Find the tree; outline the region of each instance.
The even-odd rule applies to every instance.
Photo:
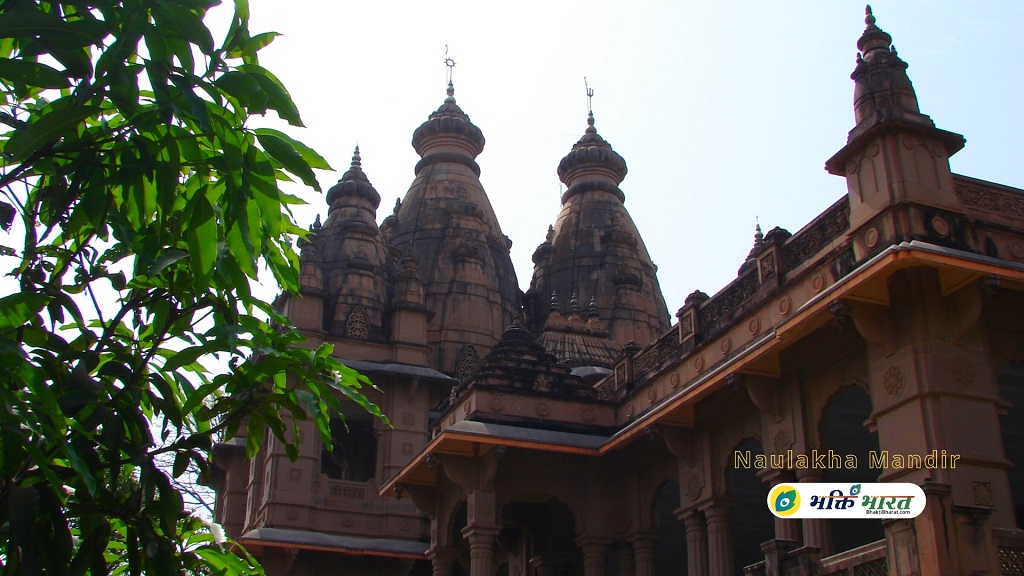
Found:
[[[7,574],[216,573],[257,570],[250,556],[233,554],[197,519],[184,514],[182,499],[169,480],[193,464],[204,470],[215,435],[234,436],[245,423],[248,454],[255,454],[268,430],[297,455],[297,419],[314,418],[320,435],[329,441],[331,415],[345,397],[382,417],[359,389],[370,382],[332,359],[330,347],[304,349],[301,337],[271,305],[249,292],[261,269],[287,290],[297,290],[298,262],[290,242],[303,232],[292,220],[288,207],[300,201],[278,187],[291,176],[319,191],[313,170],[330,168],[318,154],[282,132],[250,126],[250,117],[272,111],[294,126],[302,121],[285,87],[258,62],[257,53],[274,39],[274,33],[249,35],[247,0],[237,0],[225,40],[217,44],[203,19],[217,0],[4,0],[0,2],[0,163],[0,244],[15,287],[0,298],[0,563]],[[214,355],[227,363],[226,373],[215,374],[207,369]],[[156,459],[173,454],[170,475]]]

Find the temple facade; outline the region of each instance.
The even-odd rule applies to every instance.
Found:
[[[215,448],[216,520],[262,562],[270,576],[329,574],[442,576],[893,575],[1024,574],[1024,259],[1024,191],[951,172],[948,159],[966,144],[963,136],[940,129],[920,108],[904,62],[869,10],[853,74],[855,122],[845,146],[826,161],[826,171],[847,181],[847,194],[797,232],[757,229],[750,253],[737,255],[738,277],[713,296],[696,290],[670,318],[648,250],[626,207],[626,162],[599,133],[592,113],[582,136],[556,167],[565,189],[554,223],[535,251],[528,289],[521,291],[505,236],[484,189],[476,157],[484,151],[485,136],[456,102],[451,82],[444,102],[412,135],[419,157],[408,193],[378,225],[379,195],[363,171],[358,147],[349,169],[327,195],[327,211],[300,246],[301,292],[277,302],[313,346],[330,341],[339,359],[373,379],[372,398],[390,418],[390,427],[353,407],[338,417],[331,447],[305,422],[300,455],[294,461],[272,440],[250,461],[244,457],[245,438],[229,439]],[[774,486],[818,482],[915,484],[924,491],[924,511],[914,518],[866,519],[774,517],[765,503]]]

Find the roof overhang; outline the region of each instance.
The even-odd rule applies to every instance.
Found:
[[[356,555],[391,557],[407,559],[422,559],[429,547],[429,543],[394,539],[372,538],[307,531],[263,527],[248,531],[236,540],[251,551],[263,547],[270,547],[322,551]]]

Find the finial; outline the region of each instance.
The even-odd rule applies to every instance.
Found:
[[[317,214],[313,224],[311,225],[310,230],[311,231],[315,231],[321,229],[322,226],[320,214]]]
[[[588,120],[587,119],[588,127],[585,132],[592,134],[596,132],[594,117],[592,110],[592,98],[594,94],[594,90],[588,84],[586,77],[584,77],[584,81],[586,90],[587,98]]]
[[[452,80],[454,67],[456,66],[456,62],[452,58],[448,56],[448,46],[446,43],[445,48],[445,57],[444,61],[446,68],[446,74],[448,82],[446,103],[450,102],[454,104],[454,89]]]
[[[555,312],[560,312],[560,306],[558,298],[556,292],[552,290],[550,307],[550,311]]]
[[[400,197],[396,199],[396,200],[393,212],[393,214],[397,215],[402,205],[402,202]]]
[[[578,314],[579,307],[577,297],[574,292],[571,297],[570,304],[570,314],[573,315]]]
[[[759,245],[763,244],[764,237],[763,236],[762,231],[759,224],[759,218],[755,217],[756,224],[755,227],[755,244]]]
[[[589,305],[588,318],[597,318],[599,315],[596,300],[596,296],[592,296],[592,298]]]
[[[516,307],[516,308],[513,314],[512,321],[512,326],[517,327],[521,327],[523,322],[523,311],[522,307]]]
[[[865,10],[865,24],[868,26],[872,26],[875,24],[876,20],[872,13],[872,9],[870,5],[866,5]]]
[[[351,168],[361,168],[361,159],[360,152],[358,144],[355,147],[354,152],[351,163]]]

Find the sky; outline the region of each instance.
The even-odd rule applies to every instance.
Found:
[[[532,272],[531,255],[559,213],[561,187],[555,167],[585,131],[587,107],[584,78],[592,89],[597,131],[625,158],[630,171],[620,188],[656,266],[669,311],[674,312],[694,289],[714,294],[731,280],[752,245],[755,220],[766,230],[778,225],[794,233],[845,193],[845,179],[825,173],[823,162],[842,147],[853,124],[852,95],[857,40],[864,28],[864,3],[845,0],[822,2],[727,0],[713,2],[632,0],[484,2],[362,2],[250,0],[252,32],[275,31],[283,34],[261,53],[261,63],[276,73],[294,97],[307,127],[289,132],[321,153],[338,172],[320,175],[326,190],[348,166],[354,145],[360,145],[363,169],[382,197],[378,221],[387,216],[413,180],[417,156],[410,143],[413,130],[443,102],[446,85],[445,51],[457,63],[452,74],[457,102],[488,139],[479,159],[482,180],[505,234],[513,240],[512,256],[520,286],[527,289]],[[940,128],[965,135],[968,145],[950,160],[954,172],[1024,189],[1024,1],[889,0],[872,5],[878,26],[890,33],[917,92],[921,108]],[[295,213],[304,226],[327,209],[321,194],[302,194],[312,204]]]

